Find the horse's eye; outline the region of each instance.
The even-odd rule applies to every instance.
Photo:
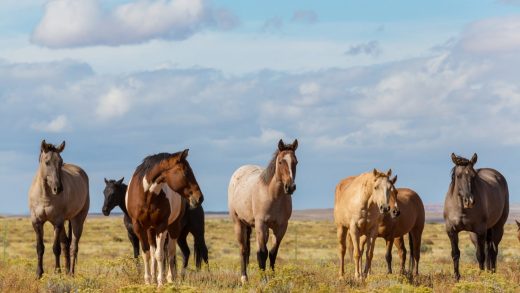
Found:
[[[280,164],[282,164],[282,161],[277,162]]]
[[[50,161],[45,161],[45,163],[48,167],[50,165]]]

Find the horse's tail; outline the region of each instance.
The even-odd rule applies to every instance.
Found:
[[[201,268],[202,261],[204,261],[207,265],[208,263],[208,249],[205,242],[204,236],[199,237],[194,237],[194,253],[197,270]]]

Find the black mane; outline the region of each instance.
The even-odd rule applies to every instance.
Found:
[[[181,152],[176,152],[178,153],[160,153],[153,155],[148,156],[144,158],[142,162],[136,169],[135,174],[137,174],[138,178],[141,179],[157,164],[164,160],[172,157],[179,154]]]

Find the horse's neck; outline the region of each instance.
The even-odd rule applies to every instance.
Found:
[[[125,198],[128,186],[125,184],[123,184],[121,189],[121,193],[119,195],[119,201],[118,205],[125,215],[128,215],[128,213],[125,202]]]
[[[278,179],[277,174],[274,174],[273,177],[269,183],[268,187],[267,185],[268,192],[268,196],[273,199],[275,199],[279,197],[281,195],[285,195],[282,182]]]
[[[373,199],[372,195],[374,194],[372,193],[373,187],[371,181],[372,179],[369,177],[368,179],[367,177],[363,183],[362,202],[365,207],[369,209],[372,204],[377,204],[377,202]]]
[[[49,195],[48,192],[49,191],[45,184],[45,182],[40,166],[37,171],[35,184],[37,185],[40,191],[40,193],[39,194],[45,197]]]
[[[154,179],[161,173],[166,169],[162,164],[156,164],[149,172],[148,174],[145,174],[145,177],[150,181],[149,184],[151,184]]]

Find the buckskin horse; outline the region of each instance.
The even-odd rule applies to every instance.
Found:
[[[476,152],[470,160],[456,155],[452,153],[451,158],[455,165],[451,172],[451,180],[445,200],[444,215],[446,230],[451,243],[455,279],[460,280],[459,264],[460,252],[458,245],[458,232],[463,231],[469,231],[471,240],[476,248],[476,257],[482,271],[486,262],[486,269],[495,272],[498,247],[503,235],[505,223],[509,213],[509,195],[507,182],[503,175],[493,169],[488,168],[474,169],[474,165],[478,161]]]
[[[65,149],[65,141],[57,147],[42,140],[40,149],[39,166],[29,191],[29,203],[32,225],[36,234],[38,263],[36,274],[39,279],[43,276],[43,266],[44,242],[43,238],[45,222],[50,221],[54,227],[54,237],[53,250],[55,257],[55,270],[60,272],[60,259],[61,251],[64,250],[65,260],[65,268],[67,273],[74,275],[78,251],[78,244],[82,234],[84,222],[89,210],[89,186],[87,174],[78,166],[71,164],[64,164],[60,154]],[[65,230],[64,224],[68,219],[68,236]]]
[[[245,165],[237,169],[232,175],[228,189],[228,202],[229,214],[233,221],[235,234],[240,247],[241,265],[241,283],[247,282],[247,266],[249,262],[250,248],[250,237],[253,226],[256,231],[257,249],[257,259],[260,270],[264,271],[266,267],[266,262],[269,255],[271,269],[274,270],[275,262],[280,244],[287,230],[288,222],[292,212],[292,195],[296,188],[295,182],[297,159],[295,153],[299,143],[296,139],[292,144],[286,144],[280,139],[278,147],[266,169],[255,165]],[[274,236],[274,242],[269,252],[267,248],[269,229],[272,229]]]
[[[176,275],[176,247],[177,239],[181,230],[181,222],[184,209],[181,198],[182,197],[188,200],[190,207],[196,208],[203,202],[203,196],[192,170],[187,160],[188,149],[181,152],[173,153],[162,153],[150,156],[144,159],[142,164],[138,166],[130,181],[125,199],[125,203],[135,232],[140,240],[144,265],[144,275],[145,283],[149,284],[155,277],[155,267],[158,263],[157,283],[160,287],[164,281],[164,245],[167,234],[169,238],[168,244],[169,270],[167,280],[172,283]],[[150,259],[150,253],[155,257]]]

